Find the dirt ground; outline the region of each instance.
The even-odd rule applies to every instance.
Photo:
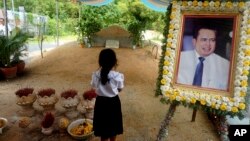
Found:
[[[9,121],[8,126],[3,130],[3,134],[0,134],[0,141],[47,141],[55,141],[57,140],[66,141],[74,140],[66,133],[62,134],[57,132],[49,136],[43,135],[39,126],[40,122],[37,118],[33,120],[33,124],[38,126],[29,127],[26,129],[19,128],[17,123],[19,118],[17,112],[21,109],[16,103],[15,91],[23,87],[33,87],[37,91],[42,88],[54,88],[57,94],[66,89],[76,89],[80,93],[90,88],[91,73],[98,68],[97,58],[99,53],[102,48],[92,47],[94,48],[82,48],[75,42],[71,42],[55,49],[44,53],[44,59],[39,56],[32,58],[26,66],[25,71],[23,75],[13,79],[0,81],[0,117],[6,117]],[[125,87],[120,95],[122,106],[124,125],[124,133],[118,137],[118,141],[155,141],[162,121],[167,113],[169,105],[162,104],[155,95],[156,81],[158,74],[158,60],[152,55],[151,48],[138,48],[134,50],[130,48],[114,49],[117,54],[119,66],[117,70],[125,74]],[[204,112],[198,110],[195,122],[191,122],[192,110],[179,105],[170,124],[167,141],[219,141],[219,137],[211,123]],[[98,140],[95,136],[92,140]]]

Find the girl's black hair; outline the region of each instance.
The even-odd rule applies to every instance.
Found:
[[[101,68],[101,82],[104,86],[106,83],[107,82],[109,82],[108,75],[110,71],[113,67],[117,65],[117,60],[115,52],[111,49],[104,49],[100,52],[99,57],[99,64]]]

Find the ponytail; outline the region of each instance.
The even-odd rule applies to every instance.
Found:
[[[101,68],[100,77],[101,75],[101,82],[104,86],[108,81],[109,83],[109,80],[108,75],[111,69],[117,65],[117,60],[115,52],[111,49],[104,49],[100,52],[99,57],[99,64]]]

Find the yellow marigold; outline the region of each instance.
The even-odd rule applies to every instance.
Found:
[[[174,93],[174,95],[179,95],[179,91],[177,90],[175,90]]]
[[[250,56],[250,49],[246,49],[244,52],[246,56]]]
[[[174,29],[174,25],[172,24],[170,24],[169,29]],[[249,40],[249,42],[250,42],[250,41]]]
[[[188,2],[187,1],[183,1],[182,4],[182,6],[187,6],[188,4]]]
[[[250,24],[250,18],[248,21],[248,24]]]
[[[216,94],[215,99],[219,100],[220,98],[221,100],[221,96],[217,95]]]
[[[246,92],[241,91],[240,94],[241,97],[245,97],[246,96]]]
[[[238,112],[238,108],[234,106],[235,107],[232,107],[231,111],[235,113]]]
[[[169,41],[167,44],[167,47],[171,47],[172,45]]]
[[[234,98],[230,97],[229,98],[230,102],[234,102]]]
[[[243,103],[239,103],[239,107],[238,105],[239,109],[244,110],[246,107],[247,106]]]
[[[194,0],[192,4],[194,5],[192,6],[197,6],[198,5],[198,1],[196,0]]]
[[[186,101],[186,97],[183,96],[181,97],[182,101]]]
[[[216,105],[213,101],[211,104],[212,109],[213,107],[214,109]]]
[[[165,96],[169,98],[170,96],[171,95],[167,92],[166,91]]]
[[[171,52],[168,50],[165,52],[165,56],[171,56]]]
[[[203,4],[204,8],[205,7],[209,6],[209,2],[208,1],[204,1]]]
[[[216,1],[215,3],[215,7],[219,7],[220,5],[220,1]]]
[[[170,72],[167,70],[163,70],[163,74],[166,75]]]
[[[196,103],[196,99],[195,98],[191,98],[191,99],[190,103],[195,104]]]
[[[172,8],[172,13],[176,11],[176,8]]]
[[[248,60],[244,60],[243,62],[243,66],[249,66],[250,65],[250,61]]]
[[[247,87],[248,85],[248,84],[247,80],[242,80],[241,83],[242,88],[243,87]]]
[[[239,2],[238,6],[241,8],[243,8],[245,5],[245,3],[243,2]]]
[[[242,72],[242,75],[248,76],[249,72],[249,71],[244,69]]]
[[[164,66],[169,66],[170,64],[170,62],[168,61],[164,61]]]
[[[205,105],[206,103],[206,101],[204,100],[200,100],[201,105]]]
[[[173,34],[169,33],[168,36],[168,38],[173,38]]]
[[[222,104],[221,104],[220,108],[223,112],[224,111],[228,108],[227,107],[224,103]]]
[[[246,45],[250,45],[250,39],[248,39],[245,41]]]
[[[247,34],[250,34],[250,28],[249,28],[246,30]]]
[[[176,4],[177,4],[177,1],[175,0],[171,3]]]
[[[175,18],[175,15],[173,14],[171,14],[170,17],[171,20]]]
[[[166,80],[164,79],[162,79],[161,82],[161,84],[165,85],[166,84]]]
[[[172,101],[176,99],[176,96],[175,95],[171,95],[170,98],[171,102]]]
[[[233,4],[232,2],[228,1],[226,4],[227,9],[228,8],[232,8]]]

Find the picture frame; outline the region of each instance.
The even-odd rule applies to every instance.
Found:
[[[204,91],[213,92],[218,92],[223,95],[230,96],[233,87],[230,85],[232,81],[232,76],[235,54],[237,47],[235,43],[238,41],[237,34],[238,29],[239,31],[238,22],[239,24],[240,15],[236,13],[219,13],[215,15],[212,13],[193,13],[189,12],[182,14],[182,24],[180,32],[180,42],[177,51],[178,52],[176,57],[177,61],[174,73],[174,82],[176,86],[180,86],[189,88],[194,89],[200,89]],[[208,30],[205,28],[210,28],[215,31],[214,42],[214,48],[210,43],[209,39],[208,41],[205,33],[200,40],[206,39],[207,41],[203,43],[197,40],[198,42],[203,44],[198,45],[198,51],[200,48],[209,49],[209,53],[205,57],[208,63],[205,62],[203,72],[203,82],[201,86],[196,86],[192,85],[196,64],[197,62],[194,57],[196,57],[195,52],[199,55],[194,46],[193,41],[197,41],[193,36],[195,29],[199,28],[204,28],[204,30]],[[214,57],[218,58],[215,61]],[[199,33],[198,31],[195,32]],[[227,66],[223,65],[226,64]]]
[[[246,2],[235,2],[229,1],[225,2],[215,1],[173,1],[170,16],[169,26],[167,34],[166,48],[163,54],[162,69],[160,83],[160,89],[162,97],[162,101],[169,103],[181,104],[195,109],[200,108],[206,111],[212,112],[216,115],[231,115],[233,116],[238,115],[244,111],[246,107],[245,98],[247,93],[250,58],[250,20],[248,7],[250,6],[250,3]],[[199,87],[187,84],[182,84],[177,81],[180,58],[181,46],[183,46],[185,27],[187,17],[190,17],[191,20],[196,18],[200,19],[209,18],[222,20],[226,18],[231,19],[231,28],[233,32],[231,41],[232,47],[230,51],[228,59],[230,63],[228,77],[228,84],[226,89],[221,90],[221,89],[205,87]]]

